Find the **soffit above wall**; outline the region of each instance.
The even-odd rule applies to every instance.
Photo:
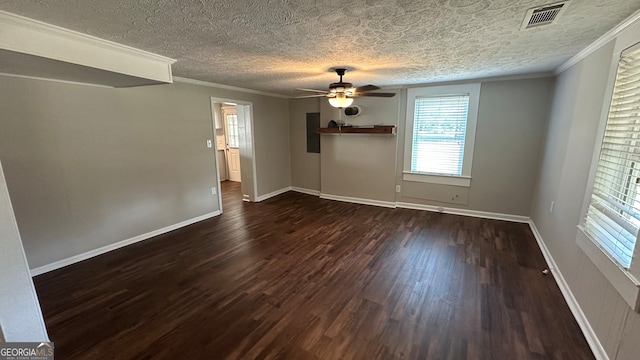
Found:
[[[553,24],[520,31],[520,27],[528,8],[556,3],[558,0],[391,0],[369,1],[298,0],[260,1],[236,0],[202,1],[155,0],[144,1],[122,0],[0,0],[0,9],[72,29],[84,33],[178,59],[172,70],[178,76],[232,86],[288,95],[301,95],[295,88],[324,89],[338,78],[327,68],[339,65],[353,66],[355,70],[347,73],[345,79],[357,86],[368,84],[392,86],[526,74],[552,71],[640,8],[640,0],[571,0],[560,18]]]
[[[125,87],[167,83],[172,83],[171,66],[174,60],[54,26],[0,11],[0,73],[10,75],[50,79],[115,87]]]
[[[0,74],[13,75],[17,76],[34,78],[58,80],[68,82],[98,85],[110,87],[126,87],[159,84],[163,82],[117,73],[89,67],[32,55],[24,54],[0,49]]]

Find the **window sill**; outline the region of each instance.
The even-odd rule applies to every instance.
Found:
[[[403,174],[403,180],[405,181],[418,182],[448,185],[467,187],[471,187],[470,186],[471,177],[467,176],[440,175],[420,173],[416,173],[404,171]]]
[[[635,311],[639,311],[640,289],[640,282],[627,270],[621,267],[594,242],[584,231],[582,227],[578,225],[578,230],[576,236],[576,242],[585,254],[600,271],[627,303]]]

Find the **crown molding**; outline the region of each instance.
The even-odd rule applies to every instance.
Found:
[[[0,23],[9,24],[36,31],[46,34],[50,36],[54,36],[94,46],[97,46],[112,51],[116,51],[127,54],[145,58],[152,60],[161,62],[169,65],[175,63],[175,59],[163,56],[135,48],[110,41],[57,26],[4,11],[0,10]]]
[[[280,94],[273,93],[262,91],[239,87],[227,85],[219,84],[211,82],[193,79],[175,76],[173,76],[173,81],[178,82],[196,85],[211,87],[221,89],[231,90],[241,92],[268,96],[286,99],[292,99],[292,97]]]
[[[555,75],[558,75],[584,59],[589,55],[616,38],[619,34],[631,26],[639,20],[640,20],[640,10],[638,10],[592,43],[577,54],[562,64],[554,71]]]
[[[94,70],[101,70],[123,75],[116,83],[116,87],[148,85],[150,79],[154,83],[172,83],[171,66],[176,60],[124,45],[14,14],[0,10],[0,48],[10,57],[20,58],[25,55],[39,57],[39,71],[33,71],[29,64],[19,61],[15,62],[13,70],[3,72],[35,76],[46,72],[50,69],[59,70],[56,62],[71,64],[78,67],[68,68],[60,75],[60,79],[80,79],[80,83],[95,83],[105,85],[112,85],[112,81],[96,75]]]
[[[394,90],[415,88],[436,86],[453,85],[475,83],[495,82],[502,81],[522,80],[554,77],[555,75],[553,71],[544,71],[542,72],[537,72],[517,74],[485,77],[472,77],[458,80],[438,81],[416,84],[410,84],[406,85],[385,87],[384,89]]]

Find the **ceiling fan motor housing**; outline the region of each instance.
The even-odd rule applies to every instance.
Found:
[[[339,82],[335,83],[331,83],[329,87],[329,91],[332,93],[347,93],[347,95],[352,95],[353,93],[353,86],[351,83],[343,82]]]

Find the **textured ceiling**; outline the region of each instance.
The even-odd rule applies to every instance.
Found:
[[[519,31],[526,9],[558,1],[534,0],[352,0],[348,1],[326,0],[220,0],[0,0],[0,9],[56,25],[177,59],[172,71],[177,76],[287,95],[302,95],[295,88],[325,88],[338,77],[327,71],[332,66],[345,65],[355,69],[344,77],[357,86],[371,83],[382,86],[406,85],[442,81],[551,71],[640,8],[640,0],[572,0],[563,14],[554,25]]]

